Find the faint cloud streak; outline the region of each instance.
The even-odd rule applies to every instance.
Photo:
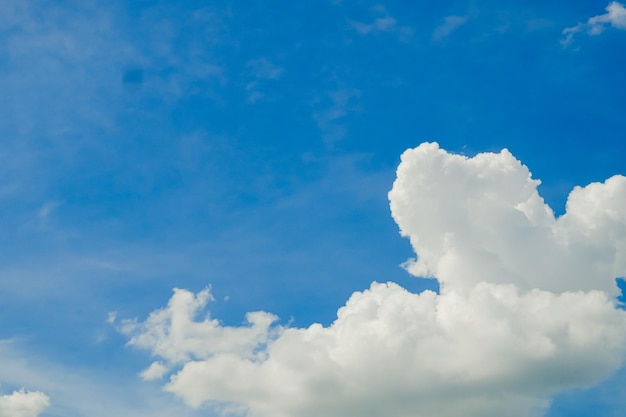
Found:
[[[401,40],[406,41],[407,38],[411,36],[413,32],[411,28],[397,25],[397,20],[388,14],[384,7],[378,6],[374,10],[383,16],[375,18],[371,23],[367,23],[359,21],[350,21],[350,27],[360,34],[364,36],[377,33],[394,33],[398,35]]]
[[[463,16],[450,15],[452,16],[447,16],[444,20],[444,22],[435,29],[432,36],[433,40],[438,41],[442,40],[448,36],[455,30],[467,22],[468,18]]]

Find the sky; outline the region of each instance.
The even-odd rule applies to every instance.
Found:
[[[159,416],[332,417],[566,417],[621,416],[626,405],[626,316],[620,278],[626,277],[626,83],[626,3],[602,1],[297,1],[22,1],[0,3],[0,417]]]

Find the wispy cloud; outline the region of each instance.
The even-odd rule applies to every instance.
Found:
[[[465,16],[460,16],[453,15],[447,16],[444,20],[444,22],[435,29],[432,36],[433,40],[439,41],[450,35],[454,30],[463,25],[467,22],[468,18]]]
[[[260,91],[261,84],[268,81],[277,80],[282,76],[284,69],[276,65],[266,57],[263,57],[251,60],[246,63],[246,67],[248,68],[253,79],[246,85],[245,89],[248,93],[248,103],[254,103],[263,98],[266,95]]]
[[[283,73],[284,69],[272,63],[267,57],[262,57],[257,59],[251,60],[247,62],[247,67],[249,67],[256,78],[261,79],[271,80],[278,79]]]
[[[379,6],[374,8],[374,11],[380,16],[375,18],[370,22],[368,23],[360,21],[350,21],[350,26],[358,33],[362,35],[366,35],[378,33],[394,33],[398,35],[401,40],[405,40],[412,35],[413,31],[410,27],[404,26],[398,26],[397,20],[388,13],[384,7]]]
[[[376,18],[372,23],[367,24],[362,22],[351,22],[352,27],[359,33],[363,35],[366,35],[372,32],[383,32],[395,30],[397,21],[391,17]]]
[[[572,43],[574,35],[580,32],[586,31],[589,36],[596,36],[602,33],[608,25],[617,29],[626,30],[626,7],[621,3],[613,1],[606,8],[606,13],[589,18],[586,22],[580,23],[575,26],[564,29],[563,32],[564,37],[561,41],[562,46],[567,46]]]
[[[327,92],[324,102],[331,101],[326,106],[314,112],[313,118],[324,135],[324,140],[329,146],[342,138],[345,133],[345,128],[341,123],[341,119],[345,118],[348,114],[356,108],[356,100],[360,97],[361,93],[358,89],[352,89],[343,88],[338,90]]]

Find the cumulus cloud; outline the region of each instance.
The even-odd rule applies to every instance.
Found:
[[[471,158],[449,154],[434,144],[425,144],[404,153],[390,197],[392,214],[403,235],[409,238],[418,258],[407,264],[408,271],[417,276],[436,277],[445,289],[449,286],[471,288],[479,282],[511,283],[525,290],[539,288],[557,292],[601,290],[615,296],[618,290],[614,278],[626,275],[626,177],[615,176],[602,183],[593,183],[583,188],[577,187],[571,192],[566,204],[566,214],[556,219],[536,190],[541,181],[532,179],[528,168],[506,150],[497,154],[484,153]]]
[[[0,396],[0,417],[36,417],[47,408],[49,407],[50,402],[48,397],[41,392],[35,391],[31,392],[27,392],[22,389],[11,394]]]
[[[147,349],[166,363],[170,378],[164,387],[194,408],[208,403],[223,413],[237,413],[251,417],[323,416],[409,417],[462,415],[466,417],[532,417],[544,415],[553,395],[567,388],[593,386],[623,365],[626,341],[626,312],[616,308],[614,278],[626,274],[626,178],[621,175],[571,191],[565,214],[557,219],[537,192],[538,181],[507,151],[480,154],[472,158],[447,153],[432,142],[404,152],[389,198],[393,217],[416,251],[417,259],[406,263],[410,273],[439,279],[441,291],[414,294],[393,283],[373,283],[369,289],[354,293],[337,314],[337,318],[328,328],[316,323],[306,328],[291,328],[276,324],[276,317],[264,312],[249,313],[244,327],[226,327],[211,319],[196,319],[211,298],[209,289],[196,294],[177,289],[166,308],[153,312],[144,322],[125,322],[131,345]]]
[[[587,22],[578,24],[575,26],[564,29],[563,32],[564,37],[560,42],[565,46],[569,45],[572,41],[575,34],[584,31],[593,36],[601,34],[608,25],[618,29],[626,30],[626,8],[623,4],[613,1],[606,8],[606,13],[589,18]]]
[[[201,321],[196,321],[197,316],[209,301],[214,301],[209,288],[207,288],[195,295],[185,290],[176,289],[166,308],[155,311],[143,322],[125,320],[121,328],[121,332],[131,335],[129,345],[153,350],[154,354],[164,359],[171,364],[184,363],[195,358],[205,358],[213,355],[227,353],[235,354],[245,358],[253,358],[256,346],[267,342],[271,335],[270,325],[277,320],[276,316],[263,312],[248,313],[246,317],[247,326],[239,327],[222,327],[218,320],[207,317]],[[153,365],[143,373],[147,376],[156,375],[156,370],[162,367]]]

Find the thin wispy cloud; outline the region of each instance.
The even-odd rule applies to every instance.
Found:
[[[253,80],[246,85],[245,89],[248,94],[248,103],[255,103],[266,96],[266,93],[262,92],[263,84],[268,81],[279,80],[282,76],[285,69],[276,65],[266,57],[256,58],[245,63]]]
[[[626,7],[621,3],[613,1],[606,8],[606,13],[594,16],[588,19],[587,22],[577,24],[576,26],[565,28],[562,33],[563,33],[564,37],[561,41],[562,46],[567,46],[571,44],[575,35],[581,32],[585,32],[590,36],[597,36],[604,32],[608,25],[617,29],[626,30]]]
[[[397,22],[395,18],[389,17],[376,18],[372,23],[355,22],[351,22],[351,26],[360,34],[365,35],[369,34],[373,32],[385,32],[395,30]]]
[[[246,64],[251,70],[254,76],[259,79],[263,79],[272,80],[280,78],[283,73],[284,69],[272,63],[269,59],[265,57],[261,57],[250,61]]]
[[[361,95],[360,91],[356,89],[342,88],[333,91],[329,91],[324,97],[319,100],[323,103],[318,110],[314,110],[313,117],[319,128],[322,132],[324,141],[327,145],[331,146],[345,135],[345,128],[341,121],[358,108],[358,100]]]
[[[435,29],[432,36],[433,40],[438,41],[442,40],[448,36],[455,30],[466,23],[468,19],[466,16],[460,16],[453,15],[447,16],[444,20],[444,22]]]
[[[378,6],[373,9],[375,13],[380,15],[369,22],[357,21],[349,21],[351,28],[361,35],[365,36],[367,35],[381,33],[395,33],[402,40],[406,40],[413,32],[411,28],[406,26],[399,26],[397,19],[391,16],[384,7]]]
[[[337,312],[337,319],[328,327],[316,323],[303,329],[280,325],[276,316],[260,311],[247,314],[244,326],[228,327],[211,318],[198,319],[212,298],[208,289],[198,293],[177,289],[166,308],[154,311],[145,321],[128,320],[121,330],[130,337],[129,344],[146,350],[169,365],[169,380],[163,388],[184,400],[191,408],[213,403],[218,414],[225,415],[224,408],[252,417],[324,416],[367,415],[373,417],[426,415],[436,417],[462,414],[467,417],[501,416],[536,417],[546,413],[555,394],[574,387],[586,387],[602,381],[622,366],[626,349],[626,312],[616,307],[616,277],[626,274],[626,258],[618,256],[616,250],[626,244],[626,234],[614,232],[626,229],[626,216],[618,209],[626,204],[626,177],[616,175],[604,182],[576,188],[570,193],[566,214],[557,219],[536,190],[540,181],[534,180],[526,167],[506,150],[469,157],[448,153],[433,142],[405,151],[389,196],[392,214],[403,236],[409,238],[418,258],[405,263],[409,273],[438,279],[441,292],[412,293],[393,283],[373,283],[369,289],[355,293]],[[163,377],[161,362],[154,362],[141,376]],[[616,256],[597,257],[599,251]]]

